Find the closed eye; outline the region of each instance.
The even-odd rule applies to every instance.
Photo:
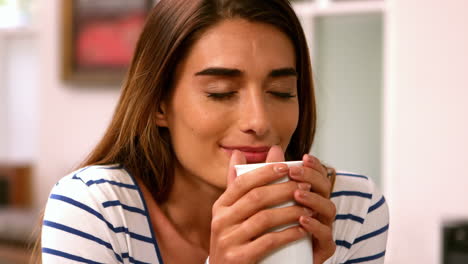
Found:
[[[291,93],[287,92],[276,92],[270,91],[269,93],[273,95],[282,99],[287,99],[296,97],[296,94]]]
[[[205,93],[208,95],[206,96],[215,100],[225,100],[230,98],[234,96],[236,92],[234,91],[230,92],[220,93]]]

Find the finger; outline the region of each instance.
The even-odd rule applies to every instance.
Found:
[[[323,175],[316,170],[305,166],[303,167],[292,167],[288,170],[290,171],[289,175],[294,181],[308,183],[311,185],[309,190],[317,193],[321,195],[326,198],[329,198],[331,191],[331,182]]]
[[[300,225],[309,233],[314,236],[314,238],[318,239],[319,241],[324,242],[333,241],[333,239],[331,227],[322,223],[318,220],[309,216],[300,216],[299,221]]]
[[[293,181],[289,181],[287,182],[267,185],[255,188],[251,190],[234,203],[230,208],[230,211],[228,216],[233,223],[241,222],[255,214],[261,210],[275,206],[278,206],[294,200],[294,193],[299,187],[298,183]]]
[[[317,214],[318,214],[319,218],[323,223],[327,225],[331,225],[335,219],[336,213],[336,207],[334,203],[330,200],[319,195],[315,193],[297,189],[294,196],[297,202],[302,205],[309,208]]]
[[[228,174],[227,178],[228,186],[236,179],[236,171],[234,165],[243,164],[247,163],[246,162],[246,159],[242,152],[238,151],[239,150],[234,150],[232,153],[229,164],[228,169]]]
[[[285,161],[284,154],[283,150],[282,149],[279,145],[275,145],[271,147],[268,153],[266,160],[267,164],[269,162],[280,162]]]
[[[244,221],[234,230],[229,235],[229,240],[236,244],[237,243],[242,244],[247,241],[251,241],[268,232],[278,232],[287,227],[287,225],[297,225],[300,217],[303,216],[312,216],[313,212],[309,209],[302,206],[294,205],[296,206],[291,206],[261,210],[257,212],[249,218]]]
[[[296,206],[290,206],[278,208],[273,208],[260,211],[242,223],[239,229],[245,237],[242,239],[253,239],[258,237],[268,232],[278,232],[286,228],[286,225],[292,225],[297,224],[300,218],[305,216],[310,217],[312,216],[313,212],[309,209],[302,206]]]
[[[302,227],[310,234],[314,237],[314,259],[319,254],[325,256],[324,259],[327,259],[335,253],[336,247],[335,240],[334,242],[331,226],[325,225],[316,219],[306,216],[301,216],[299,222]],[[321,252],[316,252],[315,249],[317,249]]]
[[[328,172],[325,166],[323,166],[319,159],[318,159],[312,155],[306,154],[304,154],[303,157],[304,166],[309,167],[318,171],[320,174],[325,176],[326,177]]]
[[[257,256],[254,260],[258,261],[265,257],[266,255],[279,248],[294,241],[296,241],[309,235],[307,233],[302,227],[296,226],[277,232],[270,232],[261,236],[245,246],[243,250],[250,253],[253,256]]]
[[[303,228],[299,226],[294,226],[296,227],[289,228],[279,232],[274,232],[266,234],[263,236],[258,238],[253,241],[235,249],[230,252],[229,256],[227,256],[227,261],[230,263],[256,263],[265,257],[269,253],[274,250],[294,241],[298,240],[309,235],[307,233]]]
[[[286,164],[280,163],[272,164],[261,167],[241,175],[241,176],[235,178],[229,185],[226,190],[215,203],[216,206],[230,206],[248,192],[254,188],[266,185],[279,179],[286,176],[288,172],[288,168]]]

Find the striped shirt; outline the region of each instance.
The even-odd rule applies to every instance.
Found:
[[[122,166],[114,165],[112,166],[90,166],[74,172],[63,178],[53,187],[46,206],[42,231],[42,263],[163,263],[146,205],[141,191],[133,177]],[[338,173],[331,199],[337,207],[337,215],[333,227],[333,233],[337,246],[336,253],[325,263],[336,264],[367,263],[365,264],[383,263],[387,238],[388,222],[388,209],[383,196],[376,188],[371,180],[365,176],[346,173]]]

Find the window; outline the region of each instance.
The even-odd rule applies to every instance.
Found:
[[[0,28],[15,28],[29,26],[33,17],[35,0],[0,0]]]

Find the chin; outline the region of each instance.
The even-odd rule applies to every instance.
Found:
[[[216,189],[222,192],[224,192],[225,191],[227,187],[227,182],[225,181],[221,182],[215,181],[217,182],[212,182],[211,185]]]

